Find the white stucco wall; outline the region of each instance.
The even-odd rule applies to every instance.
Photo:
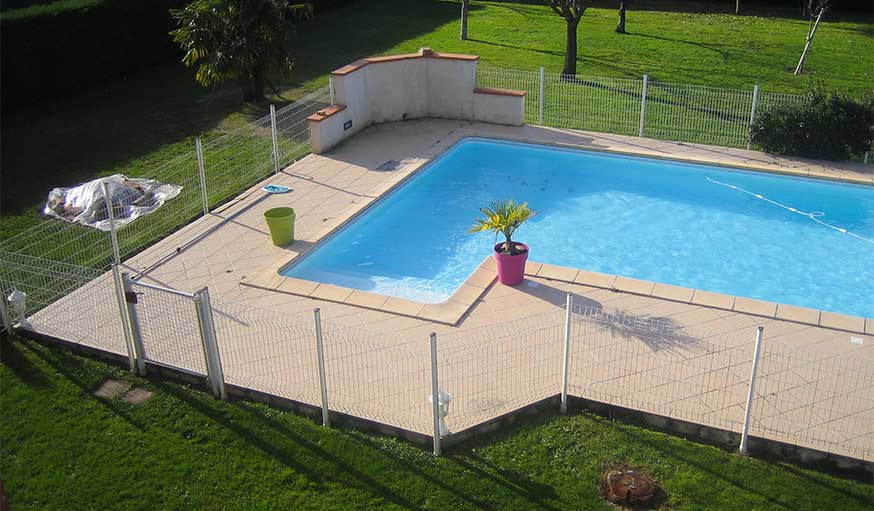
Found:
[[[322,153],[350,136],[372,124],[428,117],[474,120],[504,124],[522,125],[524,117],[524,96],[475,92],[478,56],[434,54],[424,48],[419,54],[384,57],[363,60],[343,67],[332,73],[335,92],[335,103],[347,107],[341,111],[327,115],[314,115],[309,118],[313,153]],[[351,120],[351,127],[345,128]]]

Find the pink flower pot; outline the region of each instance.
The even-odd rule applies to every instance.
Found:
[[[498,279],[503,285],[514,286],[520,284],[524,278],[525,266],[528,255],[528,246],[524,244],[516,242],[515,244],[520,253],[516,255],[503,254],[501,251],[505,243],[502,242],[494,246],[494,255],[498,269]]]

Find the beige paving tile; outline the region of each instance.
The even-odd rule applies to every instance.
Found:
[[[451,301],[468,305],[473,304],[484,292],[484,288],[481,287],[463,283],[455,292],[451,297]]]
[[[694,291],[693,289],[659,283],[656,283],[652,291],[651,295],[655,297],[687,303],[691,301]]]
[[[348,297],[352,294],[353,290],[348,288],[336,286],[329,284],[321,283],[310,293],[310,297],[317,299],[339,302],[345,302]]]
[[[820,317],[820,311],[818,310],[783,304],[779,304],[776,311],[776,318],[785,320],[818,325]]]
[[[400,299],[395,297],[389,297],[380,307],[381,311],[405,315],[408,316],[416,316],[419,311],[424,307],[423,303]]]
[[[620,291],[637,294],[646,295],[650,295],[655,285],[653,282],[639,280],[626,277],[617,277],[613,284],[613,288]]]
[[[571,268],[558,266],[547,264],[543,264],[537,274],[537,277],[568,282],[573,282],[579,270]]]
[[[866,318],[865,329],[865,333],[874,335],[874,318]]]
[[[822,311],[820,318],[820,325],[824,327],[851,331],[856,332],[864,332],[865,326],[865,319],[863,318],[844,315],[826,311]]]
[[[777,305],[776,303],[764,301],[741,297],[736,297],[733,308],[736,311],[768,317],[774,317],[777,310]]]
[[[480,267],[471,274],[465,282],[465,284],[485,288],[491,286],[497,277],[496,270]]]
[[[305,280],[288,277],[284,277],[284,280],[276,290],[281,292],[304,296],[308,296],[318,287],[319,283]]]
[[[714,307],[731,310],[735,300],[735,297],[727,295],[705,291],[695,290],[691,302],[693,304],[701,305],[710,307]]]
[[[383,305],[388,298],[387,296],[377,294],[359,290],[355,290],[345,299],[345,303],[352,305],[369,308],[378,309]]]
[[[612,288],[617,276],[587,271],[583,270],[579,270],[574,280],[574,283],[603,288]]]
[[[536,276],[542,267],[542,263],[537,262],[527,261],[526,264],[525,271],[525,275]]]

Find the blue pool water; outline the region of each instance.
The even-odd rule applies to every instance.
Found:
[[[499,197],[527,201],[537,215],[517,231],[516,239],[530,245],[530,260],[747,297],[874,318],[874,187],[725,169],[717,167],[543,146],[466,138],[297,263],[281,271],[285,275],[429,303],[445,301],[493,249],[494,235],[467,233],[483,205]],[[798,212],[824,212],[815,220]],[[842,232],[820,222],[848,231]]]

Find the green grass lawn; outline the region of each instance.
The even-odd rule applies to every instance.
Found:
[[[221,402],[201,391],[177,384],[145,381],[108,365],[29,341],[3,339],[0,372],[0,469],[14,509],[247,509],[471,509],[494,510],[565,509],[610,510],[599,498],[598,477],[602,465],[619,462],[648,467],[670,495],[670,510],[864,510],[874,505],[874,485],[851,481],[781,463],[747,458],[639,427],[617,423],[589,414],[528,418],[503,432],[457,446],[440,458],[400,441],[344,429],[326,429],[303,417],[245,401]],[[155,392],[153,398],[139,405],[95,397],[91,392],[107,377],[125,379]]]
[[[4,116],[2,134],[3,198],[0,239],[38,223],[41,203],[51,187],[76,183],[92,176],[119,172],[140,175],[173,157],[192,150],[196,135],[215,136],[265,113],[267,108],[239,104],[233,84],[215,93],[202,90],[194,82],[191,72],[175,62],[87,91]],[[579,29],[579,74],[637,78],[647,72],[654,80],[750,89],[755,82],[772,91],[804,91],[812,77],[831,87],[858,93],[871,89],[874,72],[874,22],[863,13],[829,13],[819,31],[807,65],[808,77],[794,77],[791,73],[802,48],[807,22],[798,17],[797,9],[754,6],[748,16],[691,12],[713,8],[707,4],[656,2],[635,3],[628,16],[628,35],[614,34],[616,11],[612,2],[603,2],[588,10]],[[330,70],[366,55],[412,52],[425,45],[440,51],[480,54],[482,66],[536,69],[541,65],[554,72],[560,72],[564,49],[564,22],[544,5],[473,1],[469,25],[470,41],[457,40],[459,4],[453,1],[421,0],[358,1],[327,12],[313,22],[301,24],[291,37],[297,63],[293,82],[280,84],[290,97],[325,84]]]

